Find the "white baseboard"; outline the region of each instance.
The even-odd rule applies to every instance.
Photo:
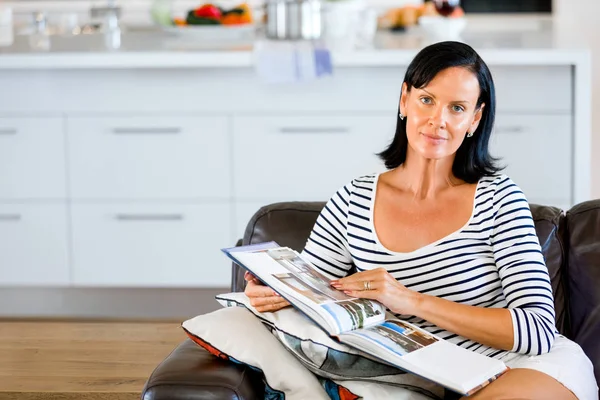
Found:
[[[100,318],[117,319],[171,319],[182,320],[201,314],[222,308],[213,297],[217,294],[229,292],[229,288],[215,289],[143,289],[133,288],[129,289],[93,288],[0,288],[0,318],[85,318],[96,319]]]

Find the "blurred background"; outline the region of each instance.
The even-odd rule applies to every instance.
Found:
[[[218,308],[213,295],[230,290],[230,264],[219,249],[235,245],[252,215],[263,205],[281,201],[324,201],[353,177],[384,169],[375,154],[388,144],[394,134],[400,88],[406,67],[419,48],[439,40],[462,40],[477,49],[492,69],[497,87],[498,115],[491,151],[502,158],[507,172],[524,190],[530,202],[566,208],[600,195],[600,32],[595,18],[600,12],[597,0],[453,0],[441,1],[397,0],[232,0],[213,2],[198,0],[1,0],[0,13],[0,317],[137,318],[183,318]]]

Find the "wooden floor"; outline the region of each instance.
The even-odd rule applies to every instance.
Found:
[[[42,322],[0,321],[0,399],[29,400],[33,399],[64,400],[76,399],[85,400],[120,400],[139,399],[143,385],[155,366],[179,343],[186,338],[178,322]]]

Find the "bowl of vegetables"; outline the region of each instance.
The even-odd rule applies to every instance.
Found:
[[[163,26],[164,29],[170,32],[180,34],[198,36],[205,38],[218,39],[242,39],[254,34],[254,21],[252,11],[247,3],[242,3],[234,7],[224,8],[212,3],[205,3],[187,11],[184,16],[172,18],[171,23]]]

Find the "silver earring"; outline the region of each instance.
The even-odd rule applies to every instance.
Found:
[[[473,132],[469,131],[467,134],[467,137],[472,137],[473,136]]]
[[[399,118],[402,120],[404,120],[405,116],[400,112],[399,114]]]

